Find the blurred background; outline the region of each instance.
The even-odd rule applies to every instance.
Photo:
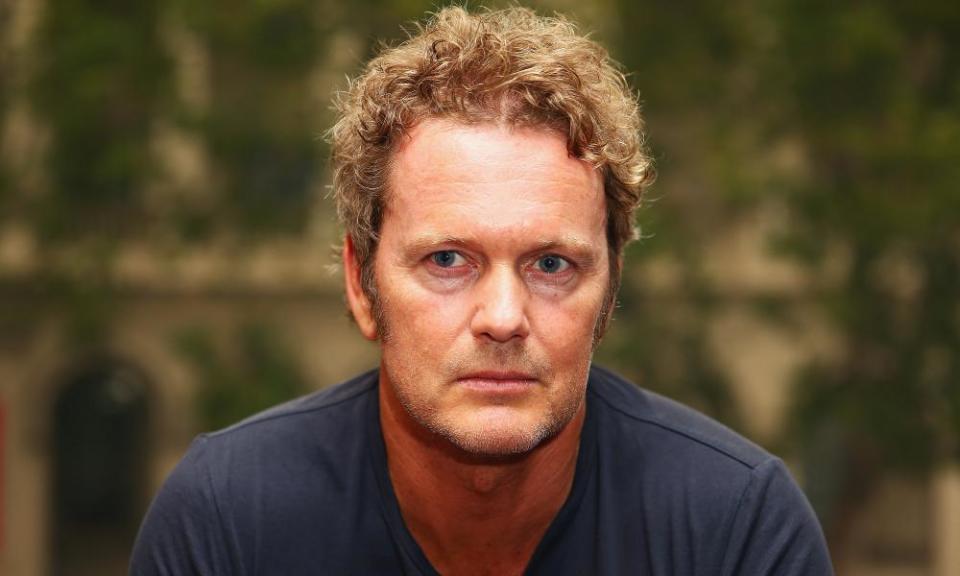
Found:
[[[0,5],[0,573],[10,576],[124,574],[129,548],[149,500],[196,433],[225,425],[281,400],[335,383],[376,363],[376,351],[348,323],[329,246],[339,236],[328,194],[324,132],[332,123],[329,101],[382,40],[393,41],[436,4],[415,0],[254,0],[1,0]],[[784,457],[808,494],[825,528],[840,575],[960,575],[960,84],[960,3],[943,0],[836,2],[821,0],[717,1],[556,0],[530,3],[540,12],[569,14],[621,61],[642,101],[660,177],[639,217],[644,239],[630,247],[619,309],[597,358],[645,386],[698,407]]]

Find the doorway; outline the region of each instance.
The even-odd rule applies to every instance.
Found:
[[[115,361],[100,361],[68,376],[55,405],[53,425],[53,550],[51,567],[53,576],[126,575],[129,554],[143,510],[146,456],[147,406],[147,388],[145,380],[139,372]]]

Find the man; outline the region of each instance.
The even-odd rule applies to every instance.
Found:
[[[806,501],[778,460],[714,422],[591,365],[591,355],[611,315],[625,244],[634,237],[632,218],[651,173],[635,99],[603,50],[560,19],[542,19],[521,8],[471,15],[459,8],[442,9],[415,37],[375,58],[339,102],[341,117],[332,132],[335,197],[346,234],[342,250],[348,306],[362,334],[381,346],[380,370],[265,412],[225,430],[200,437],[168,480],[146,518],[133,554],[132,574],[479,574],[820,575],[832,573],[821,531]]]

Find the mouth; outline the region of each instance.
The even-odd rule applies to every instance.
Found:
[[[511,371],[479,371],[457,378],[457,384],[467,389],[482,393],[505,394],[516,394],[526,392],[538,384],[538,379],[528,373]]]

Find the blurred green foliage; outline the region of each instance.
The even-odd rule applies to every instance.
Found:
[[[249,322],[240,326],[235,335],[227,341],[226,346],[218,347],[209,331],[199,326],[177,334],[174,340],[175,349],[194,371],[198,385],[196,407],[197,423],[202,430],[213,430],[223,428],[257,412],[304,393],[308,389],[296,359],[284,342],[278,330],[261,322]]]
[[[842,352],[839,363],[809,366],[799,375],[791,440],[816,457],[818,440],[839,446],[844,458],[839,501],[855,502],[866,495],[883,468],[925,473],[944,460],[960,457],[960,187],[960,7],[942,2],[883,2],[839,7],[833,4],[788,2],[777,15],[787,23],[777,57],[797,65],[782,75],[781,93],[794,122],[793,132],[805,143],[810,175],[785,191],[798,225],[783,236],[783,247],[814,269],[838,247],[847,253],[849,261],[842,281],[817,293],[820,309],[842,336]]]
[[[701,347],[679,357],[660,351],[676,349],[675,336],[656,319],[677,306],[699,316],[699,322],[679,322],[682,343],[701,340],[712,313],[753,298],[767,319],[790,330],[811,301],[837,337],[831,359],[814,361],[798,372],[790,419],[781,448],[805,460],[809,491],[833,539],[843,538],[844,516],[869,495],[878,478],[894,470],[922,475],[960,454],[960,106],[960,5],[935,1],[850,3],[780,0],[773,2],[620,3],[625,26],[617,47],[643,97],[662,177],[655,194],[662,198],[643,216],[653,237],[632,252],[638,261],[668,253],[682,262],[683,295],[669,294],[672,307],[644,301],[648,292],[632,277],[624,286],[620,338],[653,348],[652,352],[621,356],[656,389],[683,388],[695,397],[716,376],[703,369]],[[749,294],[726,298],[703,276],[703,251],[738,213],[770,202],[788,208],[787,224],[770,238],[770,251],[805,267],[813,281],[804,294],[778,302]],[[838,260],[840,273],[828,281],[823,272]],[[655,368],[668,363],[684,367],[672,372]],[[671,373],[668,383],[657,373]]]
[[[150,215],[145,208],[144,191],[152,172],[153,160],[150,147],[150,129],[169,93],[170,62],[161,46],[157,24],[161,0],[145,0],[141,2],[69,0],[54,0],[47,5],[38,43],[42,46],[31,95],[37,112],[49,126],[53,137],[49,152],[50,190],[32,206],[36,231],[47,241],[69,243],[84,239],[107,240],[137,232]]]
[[[0,126],[2,126],[2,120],[7,114],[9,108],[8,104],[13,87],[12,79],[14,72],[11,60],[11,50],[0,47]],[[7,168],[4,163],[0,162],[0,219],[6,216],[12,203],[11,183]],[[0,4],[0,29],[4,29],[10,25],[12,10],[11,3]]]
[[[309,0],[284,0],[268,2],[194,2],[187,0],[173,0],[173,13],[196,35],[209,61],[209,102],[200,109],[180,108],[181,125],[200,134],[212,159],[216,185],[213,192],[221,201],[185,213],[187,239],[204,239],[220,225],[242,230],[244,236],[257,238],[265,234],[289,233],[303,230],[310,212],[312,186],[322,166],[319,137],[323,128],[316,119],[318,103],[313,78],[322,57],[325,36],[320,33],[317,3]]]

